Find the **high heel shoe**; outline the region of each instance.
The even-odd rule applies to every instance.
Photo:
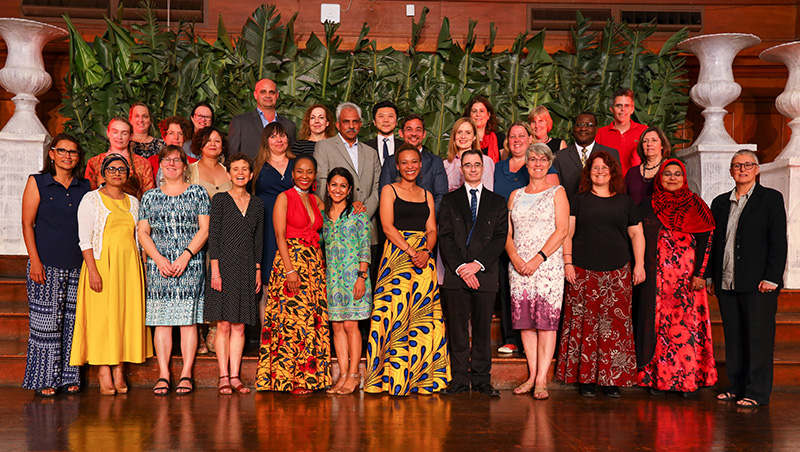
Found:
[[[355,380],[356,384],[348,388],[346,384],[342,386],[336,394],[342,395],[346,395],[351,394],[359,387],[361,382],[359,373],[353,373],[355,374],[350,374],[350,378]]]

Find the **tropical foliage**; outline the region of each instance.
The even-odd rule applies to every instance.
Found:
[[[106,18],[107,30],[90,44],[84,41],[72,22],[65,16],[70,35],[70,66],[61,114],[67,118],[65,129],[77,135],[92,156],[107,149],[104,131],[110,117],[126,115],[130,104],[139,100],[150,106],[154,122],[175,114],[188,117],[195,102],[208,101],[215,110],[216,124],[225,130],[232,116],[256,108],[252,92],[256,80],[266,77],[276,80],[281,92],[280,112],[299,123],[307,106],[319,102],[333,107],[347,100],[365,108],[365,125],[371,125],[370,107],[380,100],[391,99],[405,112],[422,113],[426,122],[428,147],[444,155],[451,127],[473,95],[482,94],[494,104],[501,128],[524,118],[533,107],[542,103],[550,109],[555,125],[551,135],[570,138],[570,119],[583,109],[597,112],[601,124],[610,122],[608,107],[610,94],[622,87],[630,87],[637,93],[635,118],[640,122],[660,126],[673,135],[683,124],[688,100],[686,72],[675,45],[686,36],[685,30],[670,37],[657,55],[643,45],[656,30],[655,26],[634,27],[609,21],[601,31],[590,31],[591,23],[579,13],[572,34],[572,50],[549,55],[544,49],[545,30],[531,36],[522,32],[509,49],[494,53],[495,27],[491,23],[488,44],[482,49],[476,49],[475,21],[470,21],[468,35],[459,43],[452,38],[448,18],[442,20],[435,51],[425,52],[419,49],[428,11],[425,7],[418,21],[413,21],[408,49],[378,48],[374,39],[368,39],[369,26],[365,23],[353,49],[342,49],[337,24],[325,23],[324,37],[312,34],[303,45],[295,41],[295,15],[283,22],[274,5],[263,5],[254,11],[235,40],[231,38],[220,16],[216,39],[212,44],[197,35],[191,23],[182,22],[174,29],[165,28],[148,9],[141,23],[125,28],[119,19]],[[375,133],[372,127],[363,127],[364,138]]]

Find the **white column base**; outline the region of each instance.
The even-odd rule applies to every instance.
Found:
[[[734,154],[738,151],[744,149],[756,152],[757,148],[756,144],[741,144],[723,145],[699,144],[677,151],[676,156],[683,160],[686,166],[688,183],[690,189],[701,197],[709,206],[716,196],[733,188],[734,183],[729,171],[730,162]]]
[[[29,175],[40,171],[43,163],[43,150],[49,143],[51,137],[46,134],[27,134],[0,132],[0,255],[27,255],[22,235],[21,218],[22,195]]]
[[[800,158],[789,158],[760,165],[760,183],[766,187],[776,189],[783,194],[787,216],[788,254],[787,259],[787,267],[784,277],[784,286],[788,289],[800,289]]]

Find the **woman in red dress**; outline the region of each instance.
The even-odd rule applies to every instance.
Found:
[[[703,275],[707,264],[714,226],[714,221],[710,210],[702,200],[688,189],[685,168],[679,160],[671,159],[664,164],[655,179],[655,193],[640,204],[646,243],[645,267],[647,278],[636,292],[634,300],[635,342],[639,369],[638,380],[641,386],[650,388],[651,395],[661,394],[665,391],[678,391],[685,397],[692,397],[699,387],[713,385],[717,381],[707,297]]]

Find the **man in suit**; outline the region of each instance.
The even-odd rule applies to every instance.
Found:
[[[590,160],[590,155],[596,151],[608,151],[619,163],[619,155],[618,150],[595,143],[595,138],[597,131],[597,118],[592,112],[582,112],[575,118],[573,130],[574,143],[557,152],[553,166],[558,174],[560,183],[565,189],[566,194],[570,200],[578,191],[581,173],[584,167]]]
[[[717,295],[722,319],[725,342],[726,370],[730,386],[716,397],[723,401],[738,400],[737,405],[743,407],[755,407],[768,404],[773,382],[773,359],[778,295],[782,286],[787,257],[787,227],[785,206],[781,192],[757,184],[756,177],[759,173],[758,159],[751,150],[739,150],[732,159],[730,173],[735,182],[735,189],[715,197],[711,206],[715,227],[709,264],[705,273],[712,278],[713,284],[708,286],[709,293]]]
[[[429,191],[434,196],[435,209],[437,216],[442,196],[448,192],[448,183],[443,163],[442,158],[428,151],[422,144],[426,135],[423,117],[414,113],[404,117],[401,127],[400,136],[408,144],[415,147],[421,151],[421,170],[417,181],[417,185]],[[380,178],[380,189],[397,180],[398,174],[397,165],[393,158],[383,163]]]
[[[395,137],[394,132],[398,123],[398,108],[393,102],[386,100],[378,103],[372,108],[373,120],[378,133],[376,137],[366,142],[367,145],[377,150],[381,166],[388,160],[392,160],[395,150],[399,148],[404,142],[400,139]]]
[[[277,114],[276,107],[279,100],[279,93],[275,82],[265,78],[256,83],[254,94],[257,106],[255,110],[234,116],[231,121],[228,135],[230,155],[241,152],[255,160],[259,152],[261,137],[264,127],[275,120],[284,126],[289,141],[290,147],[294,146],[296,138],[296,126],[291,120]]]
[[[353,208],[355,213],[366,211],[371,218],[372,240],[373,244],[377,243],[375,221],[375,214],[378,208],[379,198],[379,192],[378,188],[380,173],[377,152],[372,148],[358,141],[358,134],[362,126],[361,109],[353,103],[342,103],[336,108],[336,126],[339,132],[336,136],[317,142],[315,146],[314,156],[317,161],[317,185],[316,192],[321,198],[325,198],[327,180],[328,174],[333,168],[340,167],[346,168],[353,175],[354,181],[353,193],[354,197]]]
[[[610,107],[613,117],[612,123],[599,129],[596,136],[596,142],[618,150],[620,158],[621,168],[623,176],[627,174],[628,169],[633,166],[639,165],[641,161],[636,151],[642,133],[647,129],[647,125],[636,123],[630,118],[635,110],[634,93],[631,89],[624,88],[615,92],[612,97],[613,101]]]
[[[490,384],[491,370],[491,323],[499,279],[498,259],[504,248],[508,232],[508,211],[504,197],[492,192],[482,185],[481,178],[483,174],[483,156],[480,150],[468,150],[461,156],[461,170],[466,182],[459,188],[443,196],[438,222],[439,234],[439,247],[445,269],[442,291],[448,329],[452,375],[452,381],[442,394],[455,394],[471,390],[490,396],[499,396],[499,392]],[[469,322],[472,318],[472,349],[470,354]]]

